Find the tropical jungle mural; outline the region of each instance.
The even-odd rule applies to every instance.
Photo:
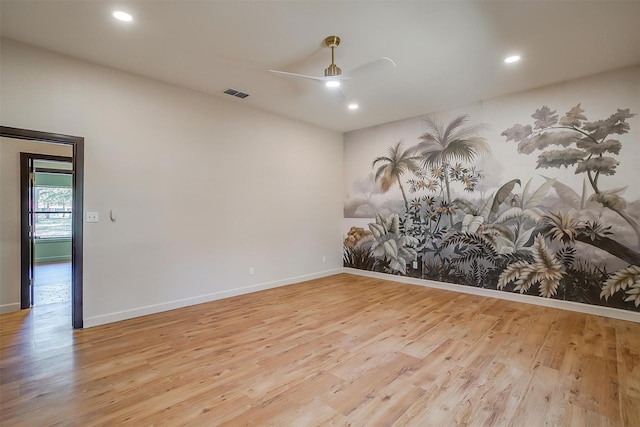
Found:
[[[534,106],[515,123],[493,131],[496,144],[484,136],[493,124],[476,121],[471,114],[459,114],[445,120],[434,114],[420,118],[421,133],[412,137],[400,135],[383,150],[371,153],[369,174],[354,181],[353,188],[358,197],[345,200],[345,218],[371,218],[368,223],[350,226],[344,241],[344,266],[360,269],[577,302],[640,311],[640,199],[628,200],[624,192],[630,186],[640,186],[640,173],[616,180],[619,166],[627,162],[639,168],[639,140],[629,138],[632,118],[638,113],[638,105],[621,105],[605,115],[593,116],[585,102],[577,102],[563,111],[548,102]],[[496,146],[517,165],[519,156],[535,157],[534,170],[519,169],[510,164],[503,168],[493,160]],[[372,197],[393,193],[398,196],[383,203],[371,204]],[[510,175],[497,182],[494,168]]]

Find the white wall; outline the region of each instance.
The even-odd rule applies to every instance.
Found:
[[[0,141],[0,313],[17,310],[20,308],[20,174],[20,152],[68,156],[72,156],[72,147],[67,145],[50,144],[2,137]]]
[[[1,89],[0,114],[2,125],[85,137],[85,211],[99,211],[100,223],[84,225],[84,315],[85,327],[332,273],[341,268],[342,156],[342,135],[247,107],[235,98],[227,101],[26,46],[9,40],[2,40],[0,64]],[[108,220],[111,208],[118,214],[116,223]],[[249,266],[255,267],[255,275],[248,275]]]

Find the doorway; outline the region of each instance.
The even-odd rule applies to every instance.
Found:
[[[65,173],[71,177],[71,210],[63,205],[62,210],[68,209],[69,213],[60,212],[59,205],[57,212],[47,214],[45,208],[39,214],[48,215],[50,220],[55,216],[55,221],[49,221],[50,229],[61,229],[69,226],[71,230],[70,243],[70,263],[71,322],[74,329],[83,328],[83,285],[82,281],[83,269],[83,183],[84,161],[84,139],[80,137],[23,129],[0,126],[0,136],[14,139],[49,143],[70,145],[72,149],[72,158],[25,153],[21,153],[20,160],[20,187],[28,190],[21,193],[20,204],[21,208],[20,243],[20,305],[22,309],[32,306],[34,299],[33,288],[36,264],[35,259],[36,251],[32,242],[36,236],[33,227],[35,221],[34,217],[38,210],[34,199],[35,191],[29,191],[29,180],[36,177],[30,175],[36,171],[36,159],[61,163],[70,162],[71,168]],[[63,224],[68,219],[67,224]]]
[[[71,313],[71,277],[72,273],[71,252],[73,203],[72,181],[73,171],[72,158],[35,153],[20,152],[21,171],[21,200],[28,200],[27,206],[21,206],[22,223],[29,223],[29,242],[23,243],[29,246],[29,265],[27,271],[22,271],[21,308],[35,307],[40,311],[45,309],[54,314],[54,318],[63,324],[69,325],[70,321],[65,319]]]

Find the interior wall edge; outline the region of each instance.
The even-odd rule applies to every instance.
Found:
[[[345,273],[386,280],[456,292],[488,297],[517,302],[581,313],[640,323],[640,313],[601,306],[589,305],[570,301],[550,299],[527,295],[506,292],[489,289],[475,288],[463,285],[454,284],[394,275],[345,267],[343,269]]]
[[[261,283],[187,298],[140,307],[132,309],[89,317],[84,317],[84,329],[139,317],[200,304],[274,288],[285,286],[335,275],[343,272],[343,268],[328,270],[275,281]]]

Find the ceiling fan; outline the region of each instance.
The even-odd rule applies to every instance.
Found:
[[[316,76],[300,74],[276,70],[268,70],[272,73],[289,77],[303,78],[323,82],[329,87],[339,87],[342,81],[349,80],[356,77],[373,72],[379,69],[389,66],[396,67],[395,62],[389,58],[384,57],[371,61],[353,69],[347,73],[343,74],[341,68],[336,65],[334,61],[334,50],[340,45],[340,37],[334,35],[326,37],[324,41],[325,45],[331,49],[331,63],[324,71],[324,76]]]

